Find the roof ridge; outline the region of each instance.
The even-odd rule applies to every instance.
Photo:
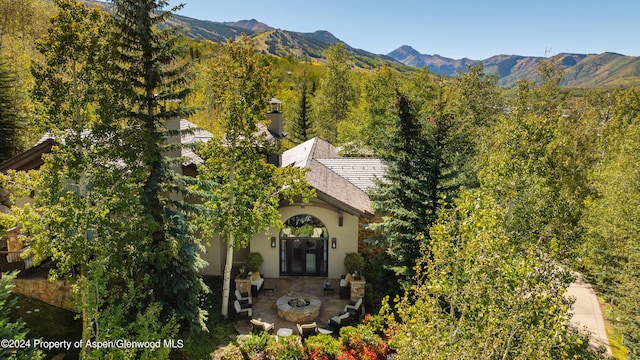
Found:
[[[314,161],[315,159],[315,153],[317,146],[318,141],[319,137],[315,137],[311,139],[312,141],[312,145],[308,155],[306,159],[305,160],[305,165],[303,166],[308,167],[313,159]]]

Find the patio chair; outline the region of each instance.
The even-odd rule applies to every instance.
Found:
[[[275,330],[275,324],[262,321],[260,320],[262,319],[251,319],[250,322],[252,326],[252,328],[251,333],[255,334],[259,334],[261,332],[266,332],[270,334],[273,334]]]
[[[259,293],[265,281],[263,275],[258,272],[253,272],[255,273],[250,273],[251,279],[251,295],[254,296],[258,296]]]
[[[306,339],[308,336],[315,335],[317,332],[318,328],[316,322],[312,322],[314,323],[306,324],[297,324],[298,331],[302,339]]]
[[[241,305],[248,304],[250,307],[252,304],[252,298],[250,294],[249,294],[245,296],[242,295],[239,289],[236,288],[235,293],[236,300],[238,300],[239,301]],[[243,306],[241,307],[245,307],[247,306]]]
[[[354,304],[349,304],[345,305],[344,309],[344,313],[345,312],[351,313],[354,317],[358,317],[361,313],[362,308],[363,298],[359,298]]]
[[[351,274],[345,274],[347,275],[343,275],[340,281],[340,286],[339,290],[340,294],[340,298],[350,298],[351,282],[352,277]]]
[[[234,307],[237,314],[237,315],[241,316],[245,316],[250,319],[251,319],[252,315],[252,308],[242,308],[239,301],[235,299],[234,303]]]
[[[334,329],[338,332],[339,332],[340,328],[351,324],[351,318],[350,320],[351,315],[348,311],[347,313],[338,315],[333,317],[328,321],[328,325]]]

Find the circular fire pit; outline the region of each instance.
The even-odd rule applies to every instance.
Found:
[[[310,302],[303,298],[299,298],[297,299],[293,299],[288,301],[288,305],[295,308],[296,307],[300,307],[302,308],[307,306],[311,303]]]
[[[318,318],[321,305],[321,300],[315,296],[307,294],[295,294],[288,296],[283,296],[278,299],[276,303],[278,310],[278,315],[285,320],[298,323],[308,323]]]

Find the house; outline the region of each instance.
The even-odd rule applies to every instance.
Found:
[[[273,228],[255,235],[247,248],[234,251],[234,265],[239,266],[250,252],[260,252],[265,260],[260,272],[266,277],[273,278],[284,276],[318,276],[336,278],[345,273],[344,260],[346,254],[358,251],[359,219],[373,217],[367,190],[374,185],[373,178],[383,178],[385,169],[381,160],[373,158],[342,158],[335,147],[327,141],[316,137],[294,147],[277,156],[270,156],[268,161],[283,167],[290,166],[309,169],[305,176],[309,185],[315,189],[317,195],[307,203],[280,202],[280,212],[284,226],[281,230]],[[213,240],[202,257],[210,264],[201,272],[206,275],[223,275],[226,256],[226,244]],[[283,114],[279,110],[279,100],[271,99],[272,108],[266,115],[269,125],[260,129],[270,140],[277,141],[286,136],[283,130]],[[207,133],[200,130],[196,139],[206,141]],[[201,160],[196,157],[187,167],[193,169]],[[190,138],[183,138],[183,144],[192,142]]]
[[[285,226],[281,229],[269,229],[268,233],[259,233],[253,237],[248,248],[234,252],[234,263],[240,264],[249,252],[260,252],[265,260],[261,270],[264,277],[275,278],[282,276],[318,276],[336,278],[345,273],[344,260],[346,254],[358,251],[358,241],[360,218],[373,216],[366,190],[373,185],[373,178],[384,176],[384,167],[380,159],[368,158],[344,158],[339,156],[335,147],[325,140],[316,137],[284,152],[281,157],[281,166],[291,166],[310,169],[306,174],[306,179],[316,192],[316,196],[307,203],[294,203],[282,202],[280,206],[281,218]],[[202,271],[208,275],[222,275],[225,256],[225,244],[213,243],[202,256],[210,265]]]
[[[234,265],[242,264],[249,252],[260,252],[265,260],[260,272],[266,277],[275,278],[282,276],[318,276],[336,278],[345,273],[344,260],[346,254],[358,251],[359,219],[373,216],[367,191],[373,184],[373,178],[384,176],[384,167],[380,159],[368,158],[344,158],[339,156],[336,147],[321,138],[313,138],[278,155],[271,155],[266,160],[280,166],[291,166],[309,169],[306,175],[307,181],[316,191],[316,196],[307,203],[281,203],[280,211],[284,225],[283,229],[269,229],[268,233],[256,234],[250,242],[249,248],[234,251]],[[9,169],[26,170],[38,168],[42,164],[41,155],[50,151],[55,140],[46,135],[31,149],[0,164],[0,171],[5,172]],[[218,241],[213,241],[201,256],[210,264],[200,272],[204,275],[222,275],[226,256],[226,245]],[[260,132],[265,134],[268,139],[278,141],[286,135],[283,130],[283,117],[277,99],[272,99],[272,108],[266,115],[269,125],[260,127]],[[212,138],[212,134],[183,119],[167,122],[168,129],[196,129],[189,134],[183,134],[179,139],[184,144],[192,144],[197,141],[205,142]],[[182,171],[185,175],[196,176],[198,165],[204,162],[188,147],[184,147],[180,154],[183,158]]]

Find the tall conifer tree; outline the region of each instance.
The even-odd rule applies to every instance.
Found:
[[[311,97],[315,89],[315,83],[312,82],[310,90],[306,80],[303,80],[300,91],[300,95],[295,115],[289,127],[290,133],[289,138],[296,145],[310,139],[313,135],[311,117]]]
[[[176,106],[190,91],[188,69],[181,40],[175,27],[160,28],[180,6],[164,11],[169,2],[162,0],[113,0],[114,13],[116,61],[115,65],[118,81],[113,90],[120,97],[116,100],[123,121],[127,123],[129,134],[124,134],[124,141],[131,149],[127,160],[132,172],[143,178],[144,185],[140,196],[145,215],[153,223],[146,247],[140,250],[143,254],[139,275],[150,275],[149,301],[163,303],[163,318],[175,317],[194,323],[202,319],[198,306],[198,297],[205,287],[197,275],[203,264],[198,252],[201,246],[185,217],[197,208],[181,200],[187,190],[186,185],[192,180],[183,176],[177,170],[181,165],[180,159],[166,157],[170,152],[179,150],[180,144],[166,144],[170,138],[179,136],[179,129],[167,130],[167,121],[174,121],[190,114],[191,110]]]
[[[0,163],[14,155],[18,146],[18,134],[22,120],[15,94],[14,79],[5,62],[4,57],[0,56]]]
[[[382,217],[383,221],[373,226],[379,228],[382,233],[382,245],[387,246],[387,252],[392,261],[393,270],[401,277],[400,282],[407,279],[414,273],[413,269],[420,254],[420,247],[428,238],[428,228],[436,217],[437,198],[434,199],[438,184],[436,150],[433,144],[434,140],[429,138],[405,94],[398,93],[397,97],[395,130],[391,133],[382,156],[387,168],[385,182],[380,182],[371,195],[375,211]]]

